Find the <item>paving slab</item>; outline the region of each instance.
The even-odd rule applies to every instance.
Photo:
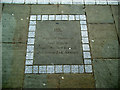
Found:
[[[60,84],[60,88],[95,88],[95,83],[94,78],[92,74],[63,74],[62,76],[61,74]],[[65,79],[62,78],[63,76],[64,78]]]
[[[118,41],[117,34],[115,29],[115,25],[113,24],[88,24],[89,33],[90,41],[92,56],[94,58],[120,58],[119,52],[120,48]]]
[[[37,75],[33,74],[29,75],[28,73],[28,75],[26,74],[24,78],[24,88],[46,88],[47,86],[46,87],[47,81],[47,76],[45,74]]]
[[[96,5],[91,6],[93,5],[88,5],[90,6],[86,6],[86,10],[87,18],[88,23],[114,23],[114,20],[112,16],[112,12],[110,6],[102,6],[98,5],[100,6]]]
[[[55,22],[49,21],[42,21],[44,22],[38,21],[37,24],[36,36],[35,45],[35,57],[34,64],[49,64],[53,63],[56,64],[83,64],[82,53],[82,49],[80,29],[79,21],[53,21]]]
[[[26,43],[27,38],[28,26],[30,7],[29,6],[19,5],[7,5],[5,4],[3,9],[2,18],[2,24],[3,22],[2,31],[3,31],[2,34],[2,41],[5,42],[15,42]]]
[[[24,72],[24,68],[25,52],[25,44],[3,44],[2,47],[3,45],[2,49],[3,53],[2,51],[2,77],[3,75],[2,80],[3,81],[2,84],[3,88],[20,88],[22,87]]]
[[[120,29],[119,20],[119,16],[118,9],[119,11],[119,6],[111,6],[113,15],[115,22],[115,26],[116,24],[117,32],[120,39],[120,34],[119,27]]]
[[[84,14],[85,13],[83,7],[84,9],[83,5],[32,5],[31,8],[31,14]]]
[[[119,78],[118,69],[118,63],[120,59],[103,59],[105,60],[101,59],[94,59],[93,62],[94,66],[93,64],[94,69],[94,73],[96,82],[96,88],[118,88],[119,84],[118,86],[118,79],[119,81],[118,76]]]

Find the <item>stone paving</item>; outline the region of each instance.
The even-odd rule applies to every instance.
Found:
[[[80,5],[75,4],[75,0],[61,3],[59,4],[73,4],[75,5],[33,5],[37,3],[30,0],[31,2],[24,2],[24,0],[20,0],[21,5],[11,4],[3,4],[2,21],[2,46],[3,44],[2,51],[2,65],[3,70],[2,73],[3,77],[2,84],[3,88],[118,88],[118,61],[120,60],[119,49],[120,51],[119,35],[119,31],[117,27],[118,23],[117,17],[119,17],[117,13],[116,8],[118,8],[118,2],[115,1],[111,4],[115,4],[110,6],[111,2],[109,0],[102,2],[98,2],[106,5],[85,5],[88,4],[97,4],[97,0],[91,3],[90,1],[85,0],[84,4],[79,3]],[[18,0],[8,0],[10,1],[4,0],[4,3],[17,3]],[[36,4],[49,4],[47,3],[38,3]],[[64,52],[69,51],[69,54]]]

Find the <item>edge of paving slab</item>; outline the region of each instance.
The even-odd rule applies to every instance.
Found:
[[[1,17],[2,13],[2,4],[0,4],[0,90],[1,90],[2,86],[2,15]]]

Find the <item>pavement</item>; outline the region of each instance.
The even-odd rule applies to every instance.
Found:
[[[119,17],[118,10],[119,5],[88,5],[84,4],[78,5],[49,5],[17,4],[3,4],[2,11],[2,87],[5,88],[118,88],[119,86],[119,71],[118,66],[119,68],[120,52],[120,34],[118,26],[119,25],[118,18]],[[85,64],[85,55],[83,47],[82,48],[83,43],[82,38],[83,38],[82,33],[80,27],[80,20],[47,20],[36,20],[35,18],[36,23],[35,40],[33,53],[34,55],[33,63],[32,64],[38,67],[39,66],[56,65],[62,65],[62,67],[65,65],[71,65],[71,69],[75,69],[69,73],[61,71],[63,73],[48,73],[49,69],[45,74],[40,72],[34,73],[34,68],[31,72],[33,73],[25,73],[26,69],[26,66],[32,66],[30,65],[26,65],[26,58],[28,42],[28,36],[30,24],[30,19],[31,15],[85,15],[86,17],[88,38],[90,39],[88,44],[90,48],[90,54],[91,64]],[[84,65],[85,69],[83,73],[79,72],[79,69],[72,68],[72,65],[81,66],[79,65]],[[69,53],[61,53],[66,51],[66,47],[73,50]],[[88,73],[91,68],[86,66],[88,65],[92,66],[92,72]],[[69,38],[67,39],[55,39],[55,37],[60,38]],[[56,51],[62,51],[60,52],[55,54]],[[61,49],[62,46],[65,49]],[[77,72],[76,74],[76,70],[78,70]],[[61,69],[64,70],[64,68]],[[40,70],[40,66],[39,69]]]

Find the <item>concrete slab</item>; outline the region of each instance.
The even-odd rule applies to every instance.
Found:
[[[62,76],[61,74],[60,84],[60,88],[95,88],[95,83],[93,75],[89,74],[63,74]]]
[[[24,68],[25,52],[25,45],[23,44],[3,44],[2,47],[3,45],[2,49],[3,53],[2,51],[2,77],[3,75],[2,80],[3,88],[21,88],[19,87],[23,88],[22,87],[24,72]]]
[[[113,24],[88,24],[89,33],[90,41],[91,49],[92,53],[92,57],[95,58],[120,58],[119,52],[120,48],[118,47],[120,47],[118,41],[117,35],[116,34],[115,25]]]
[[[31,14],[84,14],[85,13],[83,9],[83,5],[32,5],[31,8]]]
[[[24,78],[24,88],[46,88],[47,86],[46,87],[47,83],[47,79],[46,81],[47,77],[44,73],[43,75],[41,74],[42,75],[37,75],[33,74],[29,75],[26,74]]]
[[[80,28],[79,21],[53,21],[55,22],[49,21],[42,21],[44,22],[38,21],[37,24],[36,36],[35,45],[35,59],[34,64],[52,64],[50,63],[59,64],[83,64],[82,53],[82,48],[80,32]]]
[[[3,26],[2,31],[3,29],[2,36],[2,41],[5,42],[15,42],[26,43],[27,37],[28,25],[30,8],[29,6],[19,5],[5,5],[3,9],[2,18],[2,24],[3,22],[2,26],[3,24],[2,28]]]
[[[94,61],[93,59],[94,72],[96,83],[96,88],[118,88],[119,84],[118,86],[118,63],[120,59],[104,59],[106,60],[100,59],[95,59]]]
[[[119,31],[120,26],[119,26],[119,21],[118,20],[119,20],[119,13],[118,14],[119,6],[111,6],[113,15],[115,21],[115,24],[117,29],[117,32],[120,40],[120,31]],[[119,27],[119,28],[118,27]]]
[[[86,10],[87,18],[88,23],[114,23],[113,17],[112,16],[112,12],[110,6],[102,6],[98,5],[100,6],[96,5],[93,6],[89,5],[91,6],[86,6]]]

